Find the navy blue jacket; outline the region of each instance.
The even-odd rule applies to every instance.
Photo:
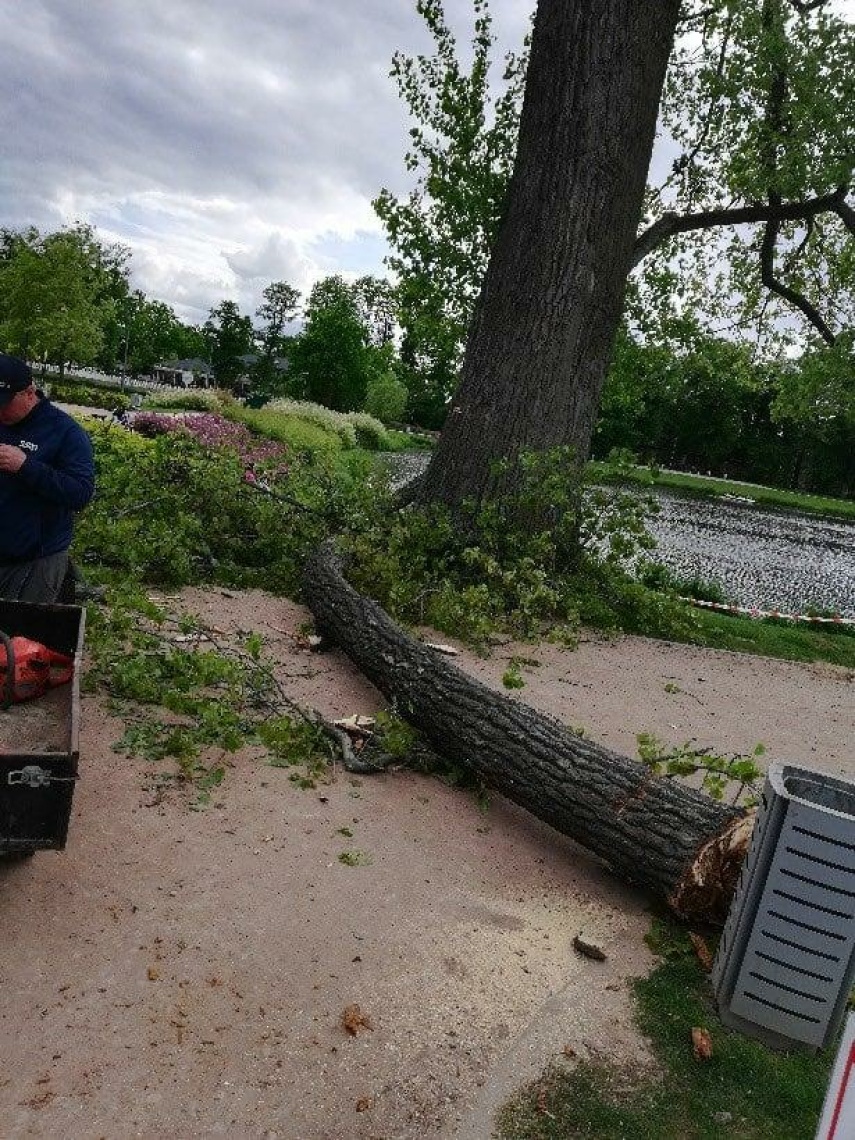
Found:
[[[75,420],[45,399],[41,399],[24,419],[11,426],[0,425],[0,443],[13,445],[25,451],[27,458],[17,473],[0,472],[0,563],[23,561],[58,553],[68,548],[72,537],[74,513],[89,503],[94,491],[94,465],[92,445],[88,434]]]

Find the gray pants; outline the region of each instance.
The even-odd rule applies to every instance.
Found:
[[[0,598],[35,603],[51,603],[57,601],[68,566],[68,552],[64,551],[38,559],[10,566],[0,565]]]

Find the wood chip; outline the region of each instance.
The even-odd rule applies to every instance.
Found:
[[[706,941],[701,935],[690,932],[689,937],[694,949],[699,962],[705,972],[710,973],[713,966],[713,957],[709,947]]]
[[[360,736],[370,735],[374,730],[376,722],[374,717],[359,714],[354,714],[348,717],[335,720],[334,725],[348,733]]]
[[[706,1061],[712,1059],[713,1051],[711,1036],[707,1030],[699,1027],[693,1027],[691,1031],[691,1036],[694,1055],[697,1060]]]
[[[607,956],[601,948],[593,944],[583,941],[579,936],[575,936],[572,943],[574,949],[580,954],[585,957],[595,961],[605,961]]]
[[[441,643],[424,642],[425,646],[442,654],[450,656],[458,656],[460,651],[453,646]]]
[[[356,1036],[361,1029],[368,1029],[373,1030],[373,1024],[370,1018],[362,1012],[358,1003],[346,1006],[342,1015],[342,1024],[347,1033],[352,1036]]]

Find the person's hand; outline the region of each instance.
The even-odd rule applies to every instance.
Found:
[[[12,445],[0,444],[0,472],[15,473],[19,470],[27,458],[26,454],[22,449]]]

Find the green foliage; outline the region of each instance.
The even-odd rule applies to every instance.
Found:
[[[161,301],[147,298],[141,291],[135,290],[126,296],[116,305],[104,327],[104,341],[97,360],[98,366],[109,372],[126,372],[130,375],[149,374],[156,364],[171,359],[202,357],[205,353],[204,341],[197,329],[182,324],[170,307]]]
[[[258,666],[210,648],[203,635],[195,642],[179,623],[140,594],[114,593],[111,606],[92,608],[87,624],[87,642],[91,660],[85,678],[85,688],[107,693],[128,718],[125,733],[116,746],[119,751],[141,755],[155,763],[169,757],[174,760],[183,779],[193,781],[203,776],[208,789],[219,780],[201,756],[211,748],[227,753],[236,751],[244,742],[250,719],[249,710],[266,686],[265,672]]]
[[[694,577],[688,578],[679,575],[663,564],[646,560],[638,567],[638,579],[646,586],[654,590],[667,592],[673,595],[724,604],[727,600],[723,591],[717,582]]]
[[[693,747],[693,741],[668,750],[654,734],[641,733],[636,736],[639,758],[654,775],[670,777],[702,775],[701,786],[713,799],[722,800],[727,792],[733,794],[733,803],[753,804],[757,802],[759,787],[765,773],[756,761],[765,754],[765,747],[759,742],[749,755],[720,756],[708,748]],[[670,691],[680,692],[674,685]]]
[[[349,850],[339,854],[338,858],[338,862],[346,866],[350,867],[369,866],[373,861],[371,856],[361,851],[355,850]]]
[[[65,404],[86,406],[103,409],[127,411],[131,404],[129,397],[113,389],[92,386],[71,381],[51,382],[49,394],[52,401]]]
[[[256,586],[296,594],[302,565],[310,549],[326,534],[359,525],[382,504],[382,489],[368,477],[364,464],[339,469],[322,457],[291,455],[287,471],[263,486],[264,472],[254,484],[247,483],[241,458],[224,447],[205,447],[188,437],[172,435],[146,439],[118,428],[96,427],[92,429],[99,493],[79,519],[74,549],[80,562],[96,563],[109,574],[171,585],[208,581],[238,586]]]
[[[125,720],[125,730],[114,749],[156,763],[171,760],[176,768],[163,774],[164,781],[175,777],[191,786],[197,795],[193,806],[204,807],[227,773],[225,758],[251,742],[263,745],[270,765],[292,769],[291,780],[302,787],[313,787],[323,776],[334,749],[319,726],[301,716],[276,683],[273,664],[265,655],[262,638],[252,632],[240,643],[230,642],[191,616],[177,616],[152,603],[142,592],[111,588],[106,605],[91,608],[87,623],[87,642],[90,658],[83,687],[107,695],[115,712]]]
[[[260,409],[253,409],[237,404],[224,408],[223,413],[227,418],[245,424],[260,435],[286,444],[298,453],[332,457],[343,447],[355,447],[355,431],[349,426],[342,426],[331,421],[328,417],[338,415],[316,405],[306,405],[301,402],[275,398]],[[306,407],[317,408],[326,415],[305,411]]]
[[[257,739],[268,749],[270,764],[275,767],[295,769],[289,778],[304,790],[314,787],[324,776],[331,757],[331,746],[322,729],[316,724],[298,720],[291,716],[282,716],[264,720],[256,726]]]
[[[372,370],[373,354],[368,342],[368,333],[360,317],[354,290],[338,275],[318,282],[312,289],[306,307],[306,319],[302,333],[293,342],[290,353],[290,373],[293,393],[339,411],[354,411],[364,405],[368,381]]]
[[[853,29],[851,19],[828,4],[793,4],[783,0],[756,5],[686,5],[662,98],[661,114],[680,151],[663,185],[649,188],[642,229],[669,217],[693,216],[695,224],[649,253],[628,292],[628,324],[641,327],[649,344],[682,343],[685,327],[699,316],[724,328],[727,340],[743,338],[743,371],[759,342],[770,361],[799,337],[810,314],[826,342],[851,327],[855,313],[851,203],[853,137]],[[398,198],[385,188],[374,203],[394,252],[388,263],[398,276],[402,357],[414,421],[440,427],[457,380],[464,336],[502,212],[514,155],[527,51],[506,60],[505,83],[492,103],[488,76],[492,43],[491,18],[485,1],[475,3],[475,34],[464,66],[438,0],[420,0],[416,7],[435,43],[434,53],[393,57],[392,76],[413,123],[405,165],[416,181],[408,197]],[[673,449],[703,453],[700,469],[717,470],[750,404],[763,420],[761,450],[775,446],[776,437],[762,393],[750,393],[725,368],[706,376],[702,359],[696,385],[687,387],[687,404],[676,422],[661,425],[674,430]],[[733,226],[714,216],[715,210],[797,204],[836,193],[838,202],[811,216]],[[853,452],[851,433],[835,444],[835,456]],[[715,387],[740,394],[739,402],[716,398]],[[639,429],[643,455],[648,437]]]
[[[407,387],[390,372],[384,372],[370,380],[367,387],[364,411],[385,424],[403,421],[408,397]]]
[[[265,426],[265,434],[275,429],[275,416],[283,416],[313,424],[338,437],[340,444],[346,448],[360,447],[369,450],[386,450],[389,445],[388,435],[382,422],[365,412],[339,412],[325,406],[308,401],[301,401],[277,397],[252,417],[257,424]]]
[[[612,488],[585,487],[571,453],[562,448],[550,454],[521,455],[516,490],[479,510],[471,510],[462,521],[440,507],[410,508],[383,519],[351,540],[353,582],[404,622],[432,625],[484,649],[499,631],[530,639],[550,629],[554,636],[572,644],[580,619],[595,626],[689,633],[694,616],[668,599],[643,588],[623,571],[622,565],[651,544],[644,525],[648,505],[637,497]]]
[[[417,735],[415,731],[408,723],[393,712],[388,712],[380,710],[375,719],[375,726],[376,732],[380,739],[382,750],[394,758],[403,760],[412,752],[417,740]]]
[[[271,401],[262,411],[265,416],[278,413],[313,424],[338,437],[339,445],[349,449],[357,446],[356,430],[348,415],[311,401],[286,398],[278,398]]]
[[[233,389],[240,376],[247,371],[247,364],[239,358],[252,353],[254,334],[250,318],[241,314],[236,303],[232,301],[224,301],[212,309],[204,326],[204,333],[210,349],[212,367],[219,386]]]
[[[33,359],[58,365],[62,376],[67,360],[90,364],[96,357],[104,341],[104,328],[120,300],[127,295],[127,250],[119,246],[108,247],[101,244],[90,227],[79,225],[42,236],[35,228],[16,234],[4,233],[5,247],[0,255],[0,340],[8,351]]]
[[[143,408],[160,409],[175,411],[205,411],[222,414],[226,414],[237,405],[230,393],[223,389],[210,389],[167,390],[151,392],[143,401]]]
[[[814,348],[782,370],[772,411],[774,416],[781,422],[790,421],[822,431],[834,430],[842,420],[850,426],[855,426],[855,387],[852,382],[855,365],[855,332],[840,337],[834,346]]]
[[[389,280],[371,275],[366,275],[353,282],[352,293],[360,319],[366,332],[368,344],[372,347],[391,351],[397,315],[397,290]],[[382,353],[377,359],[384,359]],[[386,358],[391,361],[391,354]]]
[[[521,689],[526,685],[522,675],[519,661],[512,658],[502,677],[502,682],[505,688],[510,689]]]
[[[368,413],[355,411],[347,414],[349,422],[353,425],[356,438],[357,446],[367,450],[383,450],[388,440],[386,429],[380,421]]]
[[[669,347],[621,333],[604,390],[594,440],[595,453],[602,456],[615,448],[627,449],[657,465],[784,486],[810,487],[847,493],[855,487],[855,464],[852,459],[855,436],[855,410],[850,379],[853,365],[851,336],[841,336],[835,348],[810,349],[798,358],[765,362],[756,358],[756,347],[702,334],[695,321],[683,320],[679,343]]]
[[[850,107],[855,93],[853,22],[831,5],[796,5],[783,0],[754,5],[716,4],[704,7],[689,25],[695,34],[679,39],[672,57],[660,113],[680,152],[667,181],[648,198],[650,222],[669,209],[679,213],[761,202],[796,202],[851,186],[851,158],[855,145]],[[654,259],[654,269],[670,261],[679,276],[679,310],[701,310],[732,325],[735,296],[740,298],[742,327],[763,339],[794,340],[803,317],[787,300],[760,287],[757,250],[764,233],[776,237],[777,251],[772,267],[785,286],[806,295],[832,330],[851,327],[855,302],[851,276],[852,240],[841,217],[828,211],[809,222],[783,222],[772,232],[757,224],[725,232],[717,242],[703,229],[674,239]],[[647,301],[653,300],[654,289],[645,290]]]
[[[756,503],[840,518],[855,518],[855,501],[790,491],[777,488],[685,473],[661,470],[654,467],[627,467],[618,475],[611,464],[594,461],[589,466],[590,479],[600,482],[608,482],[615,478],[644,487],[660,486],[678,491],[683,494],[709,498],[737,495]]]
[[[474,0],[474,28],[468,65],[461,64],[455,39],[447,24],[440,0],[418,0],[416,8],[435,44],[434,54],[409,57],[399,52],[393,58],[391,74],[413,122],[405,164],[416,184],[408,196],[400,200],[385,188],[373,204],[395,252],[387,261],[399,280],[399,322],[403,331],[401,351],[414,421],[434,428],[441,423],[447,399],[456,385],[463,342],[501,215],[514,155],[527,49],[520,56],[507,55],[500,85],[490,82],[490,53],[493,43],[492,20],[486,0]]]
[[[652,1046],[660,1070],[648,1076],[635,1065],[621,1066],[598,1060],[582,1060],[569,1067],[556,1065],[514,1099],[502,1111],[497,1135],[505,1140],[626,1140],[722,1140],[733,1135],[748,1140],[801,1140],[814,1134],[833,1058],[826,1054],[778,1053],[722,1027],[714,1011],[708,978],[701,969],[686,931],[669,922],[655,925],[651,945],[664,959],[649,976],[634,982],[635,1021]],[[692,1027],[706,1028],[712,1039],[712,1058],[703,1064],[694,1058],[691,1041]]]

